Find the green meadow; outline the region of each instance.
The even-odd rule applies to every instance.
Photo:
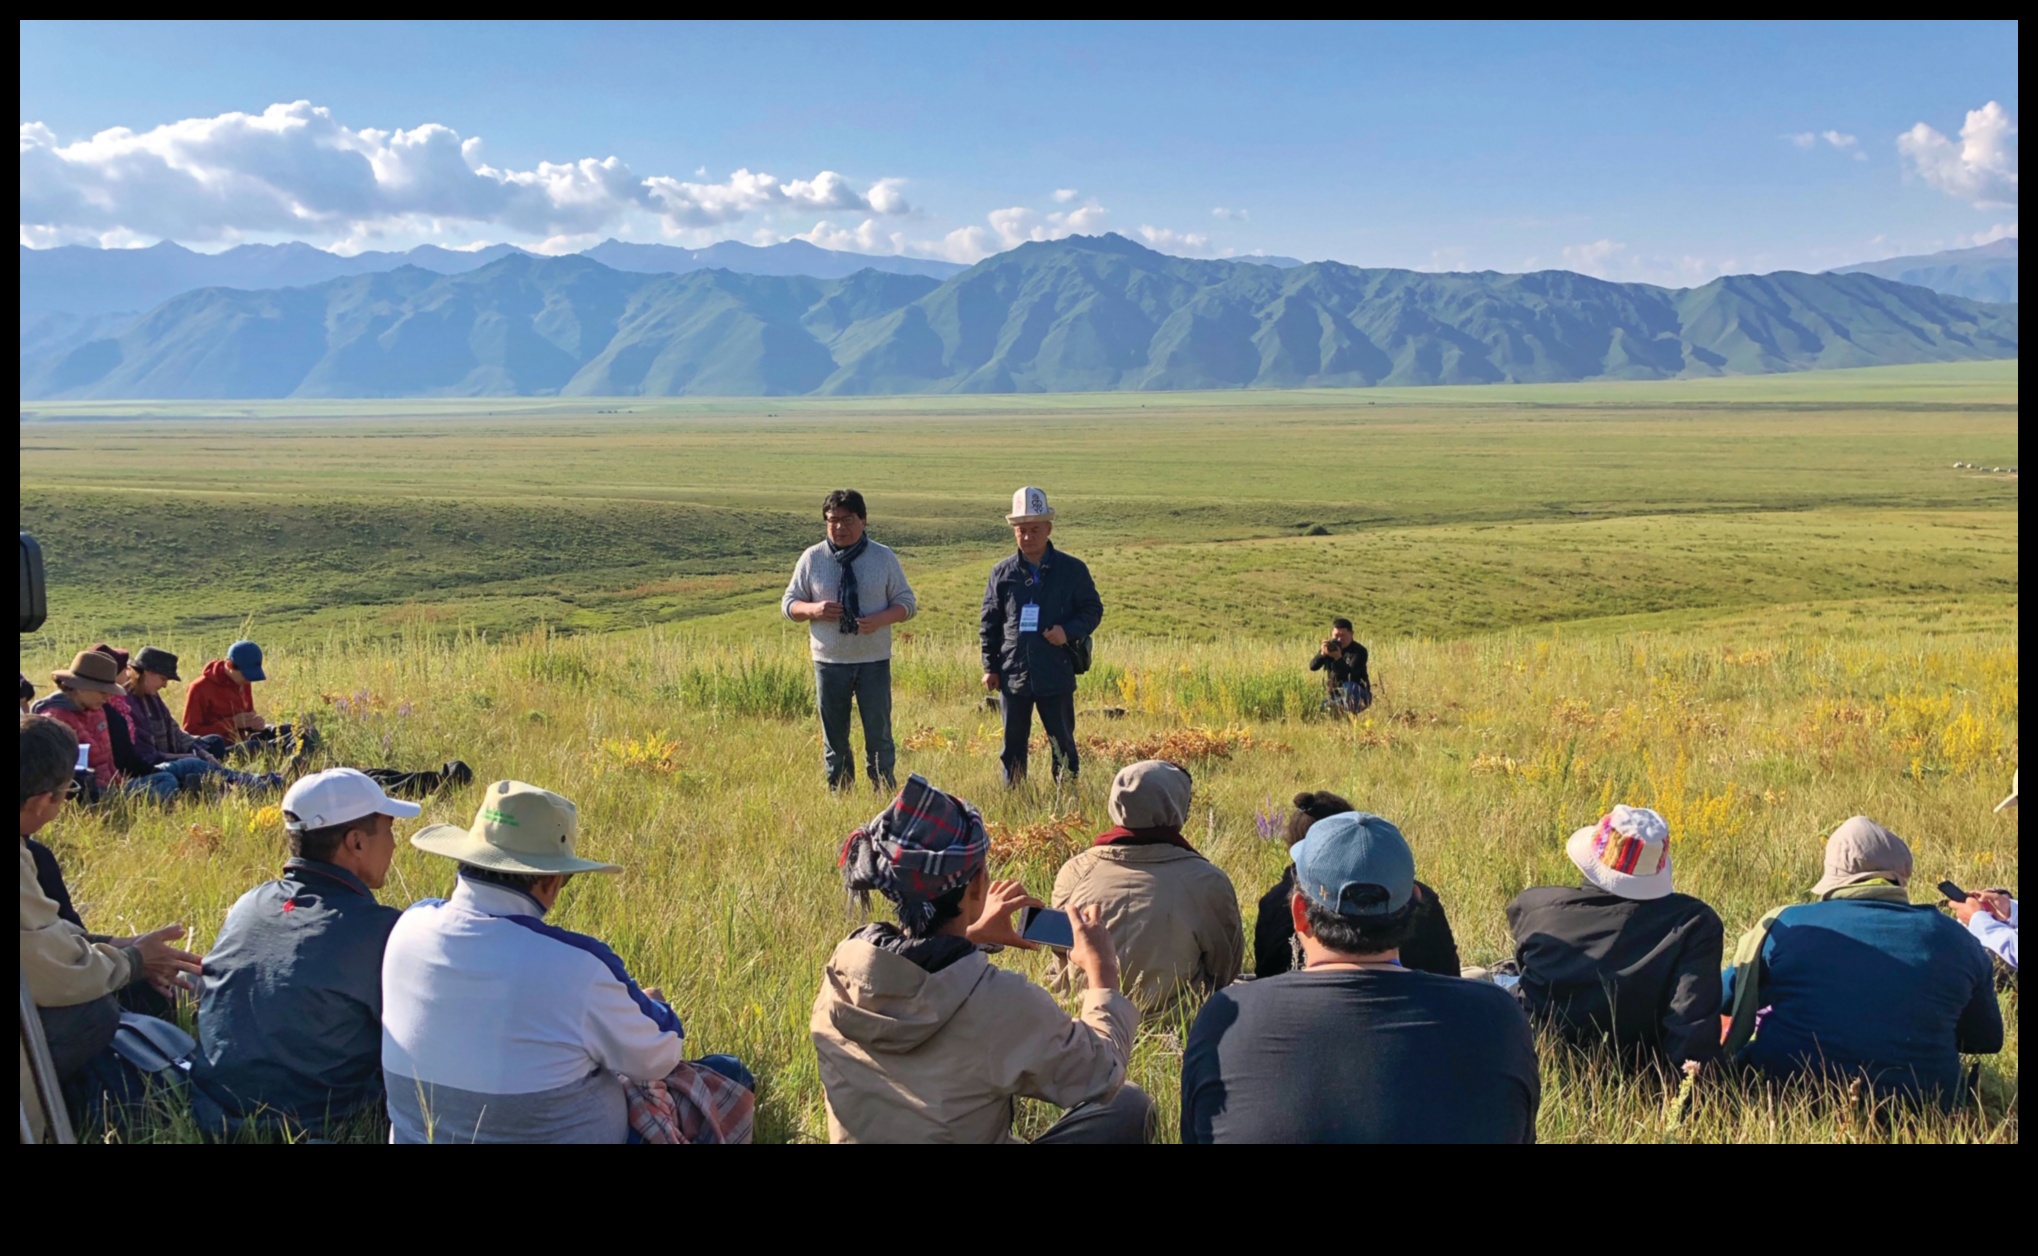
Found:
[[[2017,886],[2017,817],[1990,814],[2018,760],[2018,516],[2016,476],[1953,467],[2017,465],[2015,362],[1640,384],[987,398],[23,404],[20,519],[47,551],[52,622],[21,642],[22,668],[39,683],[81,645],[160,643],[194,664],[248,633],[271,649],[265,713],[317,721],[337,763],[418,765],[465,757],[483,779],[520,776],[577,798],[588,848],[629,868],[570,888],[561,922],[602,936],[679,1007],[697,1049],[740,1053],[764,1079],[761,1138],[826,1137],[806,1019],[823,960],[853,921],[834,875],[836,845],[882,801],[823,790],[804,630],[777,617],[777,595],[830,487],[857,486],[870,498],[872,535],[902,552],[923,610],[898,636],[896,713],[902,765],[978,802],[998,828],[1000,868],[1044,892],[1060,859],[1105,825],[1103,787],[1116,763],[1160,752],[1195,768],[1198,845],[1235,878],[1248,921],[1286,856],[1258,833],[1298,788],[1333,788],[1402,824],[1472,963],[1507,955],[1502,905],[1524,886],[1573,879],[1561,842],[1616,800],[1657,807],[1671,820],[1680,886],[1710,900],[1735,934],[1816,878],[1822,835],[1853,812],[1870,813],[1913,841],[1920,880]],[[1089,759],[1074,790],[997,785],[996,720],[975,684],[974,620],[985,568],[1009,547],[1004,506],[1020,483],[1044,485],[1060,513],[1056,542],[1091,563],[1108,609],[1078,707]],[[1982,1062],[1982,1100],[1956,1117],[1869,1116],[1848,1098],[1707,1081],[1679,1108],[1659,1084],[1545,1043],[1544,1141],[2017,1141],[2017,1048],[2010,995],[2011,1047]],[[65,816],[49,833],[94,928],[118,934],[182,919],[206,942],[239,892],[274,871],[283,840],[273,810],[233,799]],[[1320,719],[1306,657],[1339,612],[1374,650],[1381,702],[1358,722]],[[1144,1028],[1134,1067],[1174,1134],[1181,1022]],[[384,897],[401,902],[445,891],[451,869],[406,848]],[[422,822],[469,818],[471,790],[434,800]],[[169,1110],[154,1137],[192,1135]]]

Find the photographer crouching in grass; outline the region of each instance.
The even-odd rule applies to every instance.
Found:
[[[791,621],[808,623],[829,788],[839,790],[855,783],[849,724],[852,699],[860,713],[865,743],[866,774],[873,787],[895,788],[895,747],[891,726],[891,625],[912,618],[918,603],[894,551],[866,536],[867,504],[858,490],[838,488],[827,495],[822,506],[826,538],[803,552],[782,598],[782,613]]]
[[[1353,623],[1343,616],[1333,619],[1333,630],[1309,664],[1310,671],[1324,671],[1327,691],[1324,709],[1350,715],[1360,714],[1371,705],[1373,698],[1368,668],[1369,656],[1366,647],[1355,641]]]

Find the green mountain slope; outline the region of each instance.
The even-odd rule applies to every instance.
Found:
[[[583,257],[510,256],[468,274],[437,275],[413,267],[276,292],[209,289],[172,298],[113,339],[53,341],[49,353],[22,357],[21,395],[40,398],[369,397],[448,395],[834,395],[1322,387],[1641,379],[2016,357],[2016,307],[1977,303],[1861,274],[1730,276],[1688,291],[1607,282],[1568,272],[1435,274],[1318,263],[1293,267],[1166,257],[1115,235],[1024,245],[947,279],[865,271],[834,280],[704,270],[675,276],[619,272]]]
[[[1836,268],[1833,273],[1864,273],[1969,299],[1997,303],[2017,303],[2018,298],[2019,243],[2014,237],[1974,247],[1921,255],[1902,256]]]

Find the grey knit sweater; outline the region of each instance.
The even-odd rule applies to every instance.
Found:
[[[893,550],[873,540],[854,564],[861,611],[867,616],[897,605],[905,608],[909,620],[917,611],[917,599]],[[819,663],[865,663],[890,658],[893,632],[889,625],[871,634],[843,634],[834,620],[809,622],[811,657]],[[810,547],[801,556],[781,601],[782,612],[790,619],[790,607],[795,601],[822,602],[837,600],[841,581],[839,566],[829,554],[826,541]]]

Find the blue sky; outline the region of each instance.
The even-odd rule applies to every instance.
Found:
[[[1024,239],[1108,229],[1192,255],[1267,253],[1429,269],[1571,267],[1618,278],[1694,283],[1726,270],[1811,269],[2016,233],[2017,28],[2014,23],[1526,25],[875,24],[28,23],[20,26],[23,243],[180,241],[201,248],[290,237],[344,250],[505,241],[563,251],[609,236],[692,245],[805,237],[828,246],[971,259]]]

